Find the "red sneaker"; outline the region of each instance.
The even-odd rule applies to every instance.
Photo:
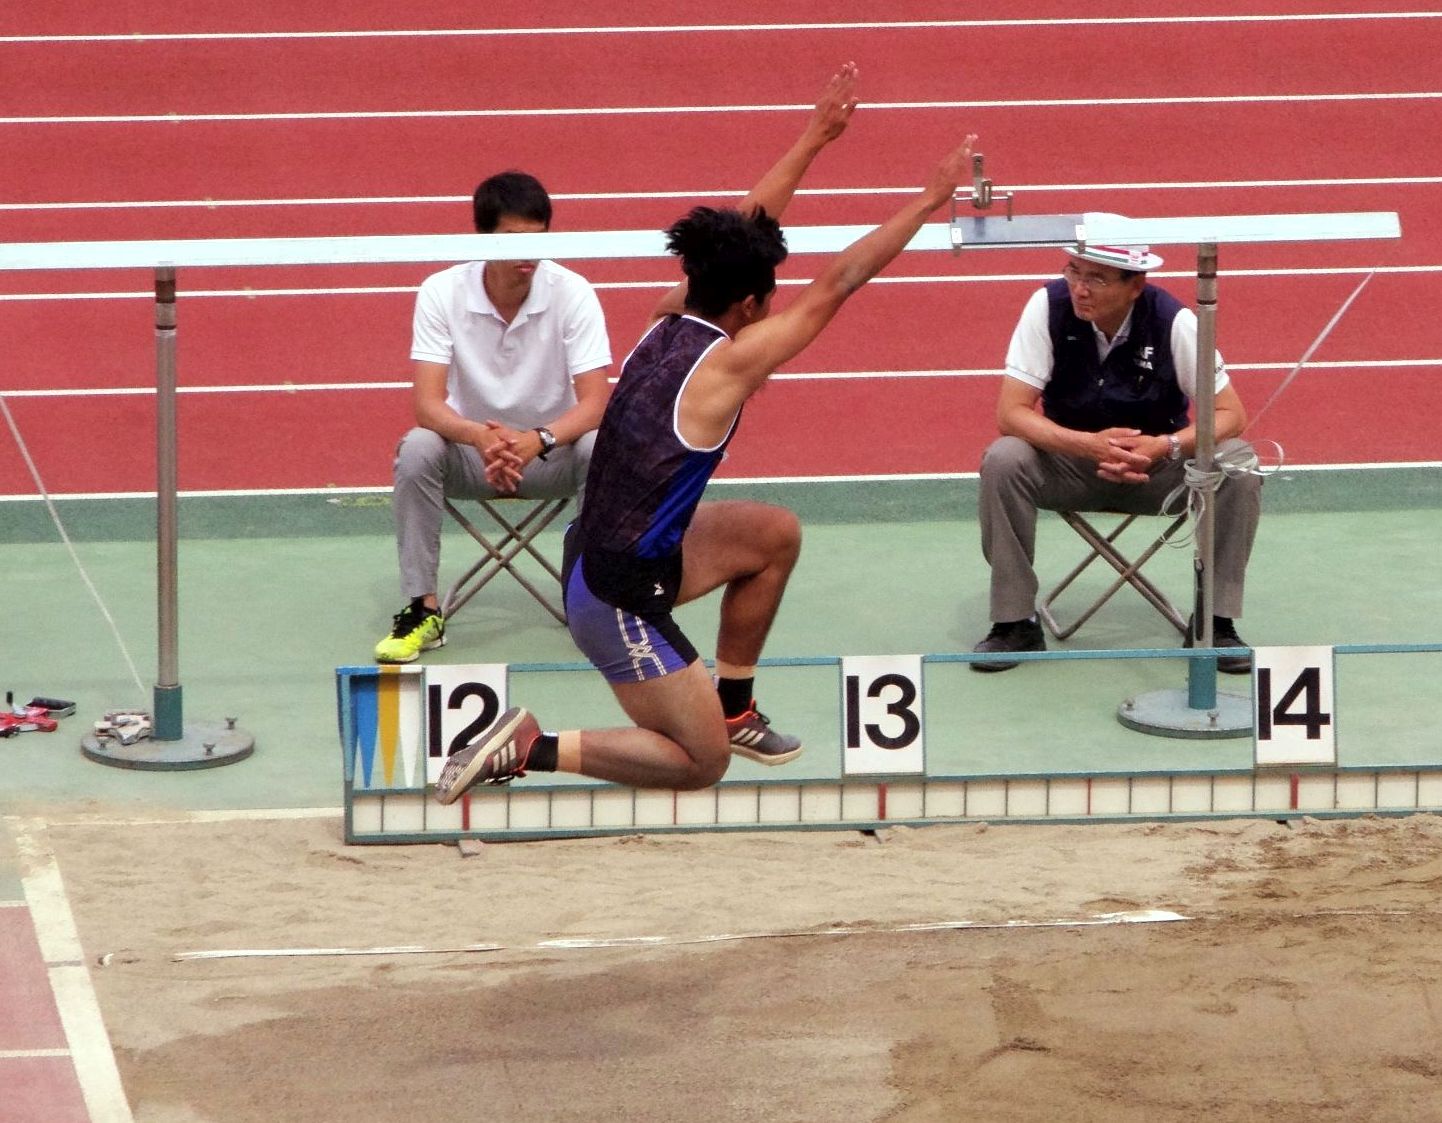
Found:
[[[531,749],[541,732],[537,721],[529,711],[520,707],[513,707],[505,712],[487,731],[464,748],[451,755],[445,764],[435,786],[436,799],[443,804],[451,804],[466,791],[478,784],[504,784],[525,775],[525,768]]]

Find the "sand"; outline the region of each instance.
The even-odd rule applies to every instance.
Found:
[[[339,820],[52,825],[44,832],[59,861],[136,1123],[625,1121],[1258,1120],[1425,1120],[1442,1116],[1442,818],[1422,815],[1401,819],[895,828],[873,837],[851,832],[646,836],[485,846],[467,857],[454,845],[346,847]],[[199,951],[418,948],[360,955],[179,958]],[[1188,920],[1084,926],[1043,925],[1148,909],[1172,910]],[[555,947],[554,940],[594,941],[662,937],[655,945]],[[1012,926],[904,930],[907,925],[961,922]]]

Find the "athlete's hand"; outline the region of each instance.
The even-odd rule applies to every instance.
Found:
[[[972,176],[971,164],[974,146],[977,140],[977,134],[968,134],[963,143],[944,158],[924,190],[928,199],[935,206],[939,206],[953,197],[958,186],[964,182],[969,182]]]
[[[843,134],[858,103],[854,92],[859,73],[855,62],[847,62],[832,76],[817,103],[807,130],[819,144],[827,144]]]

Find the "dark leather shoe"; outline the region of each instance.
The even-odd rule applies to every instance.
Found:
[[[1039,622],[1032,620],[1022,620],[1013,622],[995,623],[987,636],[973,648],[976,653],[997,653],[1045,651],[1046,647],[1044,632]],[[968,663],[972,671],[990,673],[1008,670],[1018,666],[1018,661],[981,661]]]
[[[1218,648],[1246,648],[1250,646],[1238,636],[1233,619],[1213,616],[1213,637],[1212,646]],[[1233,674],[1250,674],[1252,667],[1251,654],[1243,654],[1221,655],[1217,656],[1217,668],[1220,673]],[[1196,646],[1193,641],[1193,629],[1189,620],[1187,633],[1183,646],[1189,648]]]

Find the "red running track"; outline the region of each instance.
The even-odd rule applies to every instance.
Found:
[[[4,102],[5,116],[137,115],[387,111],[739,104],[809,98],[814,78],[843,59],[861,63],[868,102],[972,100],[976,99],[1135,98],[1198,94],[1217,96],[1335,93],[1339,51],[1352,45],[1346,23],[1306,22],[1276,25],[1284,34],[1259,34],[1252,24],[1187,25],[1183,41],[1176,25],[1139,25],[1126,28],[1124,56],[1143,65],[1103,68],[1098,61],[1117,54],[1117,28],[1060,26],[779,31],[481,38],[128,41],[17,44],[5,49],[11,88]],[[1437,84],[1436,59],[1442,55],[1442,18],[1379,22],[1367,31],[1366,51],[1347,54],[1346,80],[1354,88],[1390,93],[1432,90]],[[758,87],[757,74],[782,76],[782,86]],[[113,76],[102,86],[94,82],[97,73]],[[1018,67],[1022,54],[1035,61]]]
[[[27,158],[0,166],[0,197],[20,204],[50,201],[464,195],[496,164],[530,167],[556,192],[744,189],[794,138],[802,120],[799,112],[767,111],[729,114],[462,119],[450,118],[107,124],[25,124],[5,126],[7,137]],[[1209,106],[1139,105],[1101,109],[1081,106],[961,109],[872,109],[860,113],[846,138],[817,162],[810,183],[822,187],[899,187],[922,182],[948,146],[967,132],[979,133],[992,176],[999,184],[1267,180],[1435,176],[1438,164],[1418,139],[1436,135],[1442,124],[1441,98],[1388,102],[1222,104]],[[60,240],[86,236],[75,212],[61,212],[48,238]],[[162,214],[150,237],[169,236]]]
[[[409,380],[409,327],[413,298],[409,284],[393,291],[351,296],[285,295],[244,298],[182,297],[179,305],[181,362],[187,388],[326,383],[360,384]],[[989,250],[956,259],[947,254],[913,255],[936,267],[925,279],[888,273],[852,298],[829,330],[785,369],[796,372],[947,370],[999,371],[1016,315],[1058,255],[1039,250],[1024,273],[1009,276],[968,272],[967,266],[987,258]],[[45,342],[42,357],[15,379],[14,390],[144,388],[154,386],[152,306],[142,290],[135,299],[0,303],[0,324],[12,340],[26,330]],[[1219,344],[1233,364],[1295,363],[1361,280],[1360,273],[1300,277],[1222,274],[1219,284]],[[1418,282],[1416,274],[1379,272],[1313,358],[1316,362],[1439,359],[1434,325],[1425,317],[1397,318],[1393,333],[1379,341],[1375,325],[1406,303]],[[665,285],[659,281],[644,288],[600,289],[617,361],[634,345]],[[1159,282],[1188,298],[1194,285],[1192,278],[1172,277]],[[85,331],[73,330],[77,317],[83,317]]]
[[[90,1119],[74,1065],[28,908],[8,907],[0,900],[0,1118],[7,1123],[89,1123]]]
[[[157,27],[154,6],[137,0],[117,0],[99,7],[85,0],[47,0],[46,4],[6,12],[5,35],[140,35],[162,31],[169,33],[261,32],[425,28],[443,29],[475,27],[477,12],[471,0],[439,0],[420,9],[399,7],[387,0],[354,0],[345,7],[343,24],[337,22],[336,6],[328,0],[295,0],[284,5],[236,5],[215,0],[199,0],[165,13],[165,26]],[[710,0],[614,0],[605,7],[606,25],[619,27],[691,24],[798,23],[795,0],[745,0],[719,12]],[[486,10],[486,26],[495,28],[598,26],[596,5],[581,0],[550,0],[543,10],[528,8]],[[810,0],[803,15],[806,22],[876,21],[882,17],[874,0]],[[1268,5],[1272,9],[1292,8],[1309,13],[1395,12],[1398,6],[1390,0],[1308,0],[1304,3]],[[1024,15],[1029,19],[1076,19],[1076,5],[1065,0],[1031,0]],[[886,20],[921,20],[937,18],[935,6],[900,1],[886,5]],[[1110,18],[1157,16],[1156,5],[1142,0],[1118,0],[1106,9]],[[1258,6],[1236,0],[1221,0],[1206,7],[1206,14],[1249,14]],[[1166,15],[1182,15],[1172,7]]]
[[[1442,281],[1442,225],[1435,149],[1442,99],[1188,105],[878,108],[876,102],[1267,94],[1430,93],[1442,19],[1237,24],[750,32],[444,38],[0,44],[7,71],[32,79],[10,84],[6,116],[36,115],[788,104],[807,102],[838,58],[858,57],[867,101],[847,137],[819,159],[808,184],[818,188],[899,188],[920,180],[948,139],[976,128],[998,184],[1213,182],[1213,187],[1024,194],[1024,213],[1114,209],[1137,215],[1395,209],[1403,216],[1402,242],[1224,248],[1223,270],[1411,268],[1379,275],[1316,359],[1359,365],[1306,373],[1264,420],[1295,463],[1437,459],[1438,366],[1361,366],[1442,358],[1437,330],[1410,309],[1435,306]],[[464,230],[468,189],[495,165],[528,166],[558,194],[741,190],[797,130],[797,111],[673,114],[330,120],[0,124],[25,159],[0,166],[0,202],[419,197],[414,204],[10,210],[5,217],[13,240],[442,232]],[[345,296],[182,296],[181,367],[185,387],[404,382],[412,288],[433,266],[192,272],[181,291],[380,286],[397,291]],[[726,474],[769,476],[973,471],[990,433],[995,377],[778,382],[751,408]],[[394,438],[410,423],[403,389],[183,395],[181,481],[184,489],[384,485]],[[794,371],[996,370],[1021,301],[1057,261],[1054,252],[907,255],[888,276],[985,277],[981,280],[878,284],[861,293]],[[0,390],[147,388],[154,379],[147,300],[0,300],[0,329],[9,342]],[[153,484],[149,397],[9,398],[50,487],[60,493],[148,490]],[[1354,285],[1357,275],[1223,276],[1220,344],[1234,366],[1293,363]],[[573,229],[658,227],[685,207],[683,199],[565,200],[557,224]],[[145,292],[148,276],[93,273],[0,276],[0,295]],[[797,199],[788,222],[875,222],[897,197],[826,194]],[[602,288],[617,359],[627,352],[658,288]],[[46,31],[143,31],[138,7],[96,14],[54,5]],[[621,24],[713,20],[699,5],[636,4],[607,12]],[[601,285],[669,280],[670,262],[582,264]],[[33,491],[12,446],[0,440],[0,495]],[[1283,372],[1240,370],[1237,384],[1255,410]],[[875,19],[874,5],[834,3],[808,9],[807,19]],[[859,425],[903,436],[881,456],[872,441],[827,438]],[[303,6],[287,10],[285,28],[323,28],[326,20]],[[775,3],[728,13],[728,19],[794,19]],[[218,26],[263,30],[282,25],[227,12]],[[1378,187],[1314,182],[1367,177],[1422,180]],[[1156,66],[1100,67],[1119,47]],[[431,27],[463,26],[466,15],[431,8]],[[1257,189],[1225,185],[1240,180],[1313,182]],[[1188,250],[1170,249],[1168,269],[1189,270]],[[808,277],[815,264],[798,258],[788,275]],[[1073,14],[1044,3],[1029,16]],[[1335,3],[1308,11],[1366,10]],[[1163,282],[1190,297],[1190,281]]]

